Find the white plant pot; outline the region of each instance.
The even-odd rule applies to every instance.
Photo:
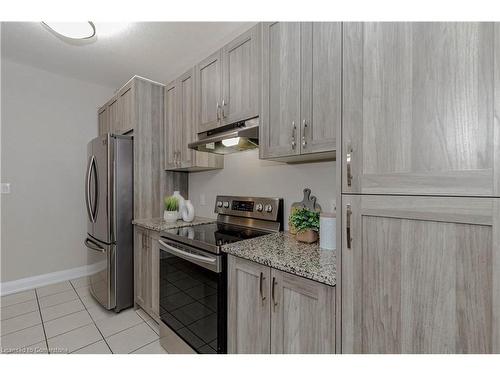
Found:
[[[173,222],[177,221],[178,217],[178,211],[168,211],[164,210],[164,214],[163,217],[166,222]]]

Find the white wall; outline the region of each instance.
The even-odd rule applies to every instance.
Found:
[[[111,97],[114,89],[58,75],[2,59],[1,80],[1,117],[2,125],[1,150],[2,182],[11,182],[11,194],[1,196],[1,243],[2,247],[1,262],[1,282],[84,266],[86,262],[86,251],[82,243],[86,233],[86,215],[84,203],[84,178],[86,162],[86,146],[88,141],[97,135],[97,107]]]
[[[336,163],[331,161],[314,163],[298,164],[286,164],[258,159],[258,149],[244,152],[225,155],[224,170],[192,173],[189,176],[189,197],[192,201],[198,216],[215,217],[214,210],[215,198],[217,194],[277,197],[284,197],[285,215],[285,225],[286,229],[291,203],[302,200],[304,187],[308,187],[317,198],[324,211],[332,212],[335,204],[335,196],[336,190],[335,185]],[[204,193],[206,205],[200,204]]]

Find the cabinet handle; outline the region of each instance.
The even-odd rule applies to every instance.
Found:
[[[352,215],[351,204],[347,204],[346,207],[346,233],[347,249],[351,249],[352,242],[351,233],[351,217]]]
[[[347,182],[347,186],[351,187],[352,185],[352,177],[353,179],[351,167],[352,155],[353,150],[351,145],[348,145],[347,149],[346,160],[346,164]]]
[[[218,100],[216,103],[216,108],[217,120],[219,123],[220,119],[220,112],[219,114],[220,106]]]
[[[225,100],[222,100],[222,118],[226,118],[225,109],[224,109],[227,103],[226,104]]]
[[[278,304],[278,303],[275,298],[275,287],[277,284],[276,278],[274,276],[272,279],[272,294],[273,308],[275,308]]]
[[[296,144],[296,126],[295,121],[292,121],[292,137],[291,146],[293,150],[295,150]]]
[[[260,271],[259,286],[259,290],[262,301],[264,301],[266,298],[263,293],[263,281],[265,278],[262,271],[261,273]]]
[[[306,130],[308,126],[308,125],[305,119],[304,118],[303,122],[302,143],[302,147],[305,148],[306,148],[307,144],[306,137]]]

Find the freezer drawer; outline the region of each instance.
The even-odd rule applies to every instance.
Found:
[[[114,309],[116,305],[115,290],[116,290],[115,259],[115,245],[108,245],[89,237],[85,241],[85,245],[88,250],[88,264],[92,264],[96,266],[96,270],[90,277],[90,287],[91,293],[100,304],[107,309]]]

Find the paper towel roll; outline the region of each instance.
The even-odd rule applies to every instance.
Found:
[[[336,218],[335,213],[320,213],[320,248],[324,250],[336,250]]]

